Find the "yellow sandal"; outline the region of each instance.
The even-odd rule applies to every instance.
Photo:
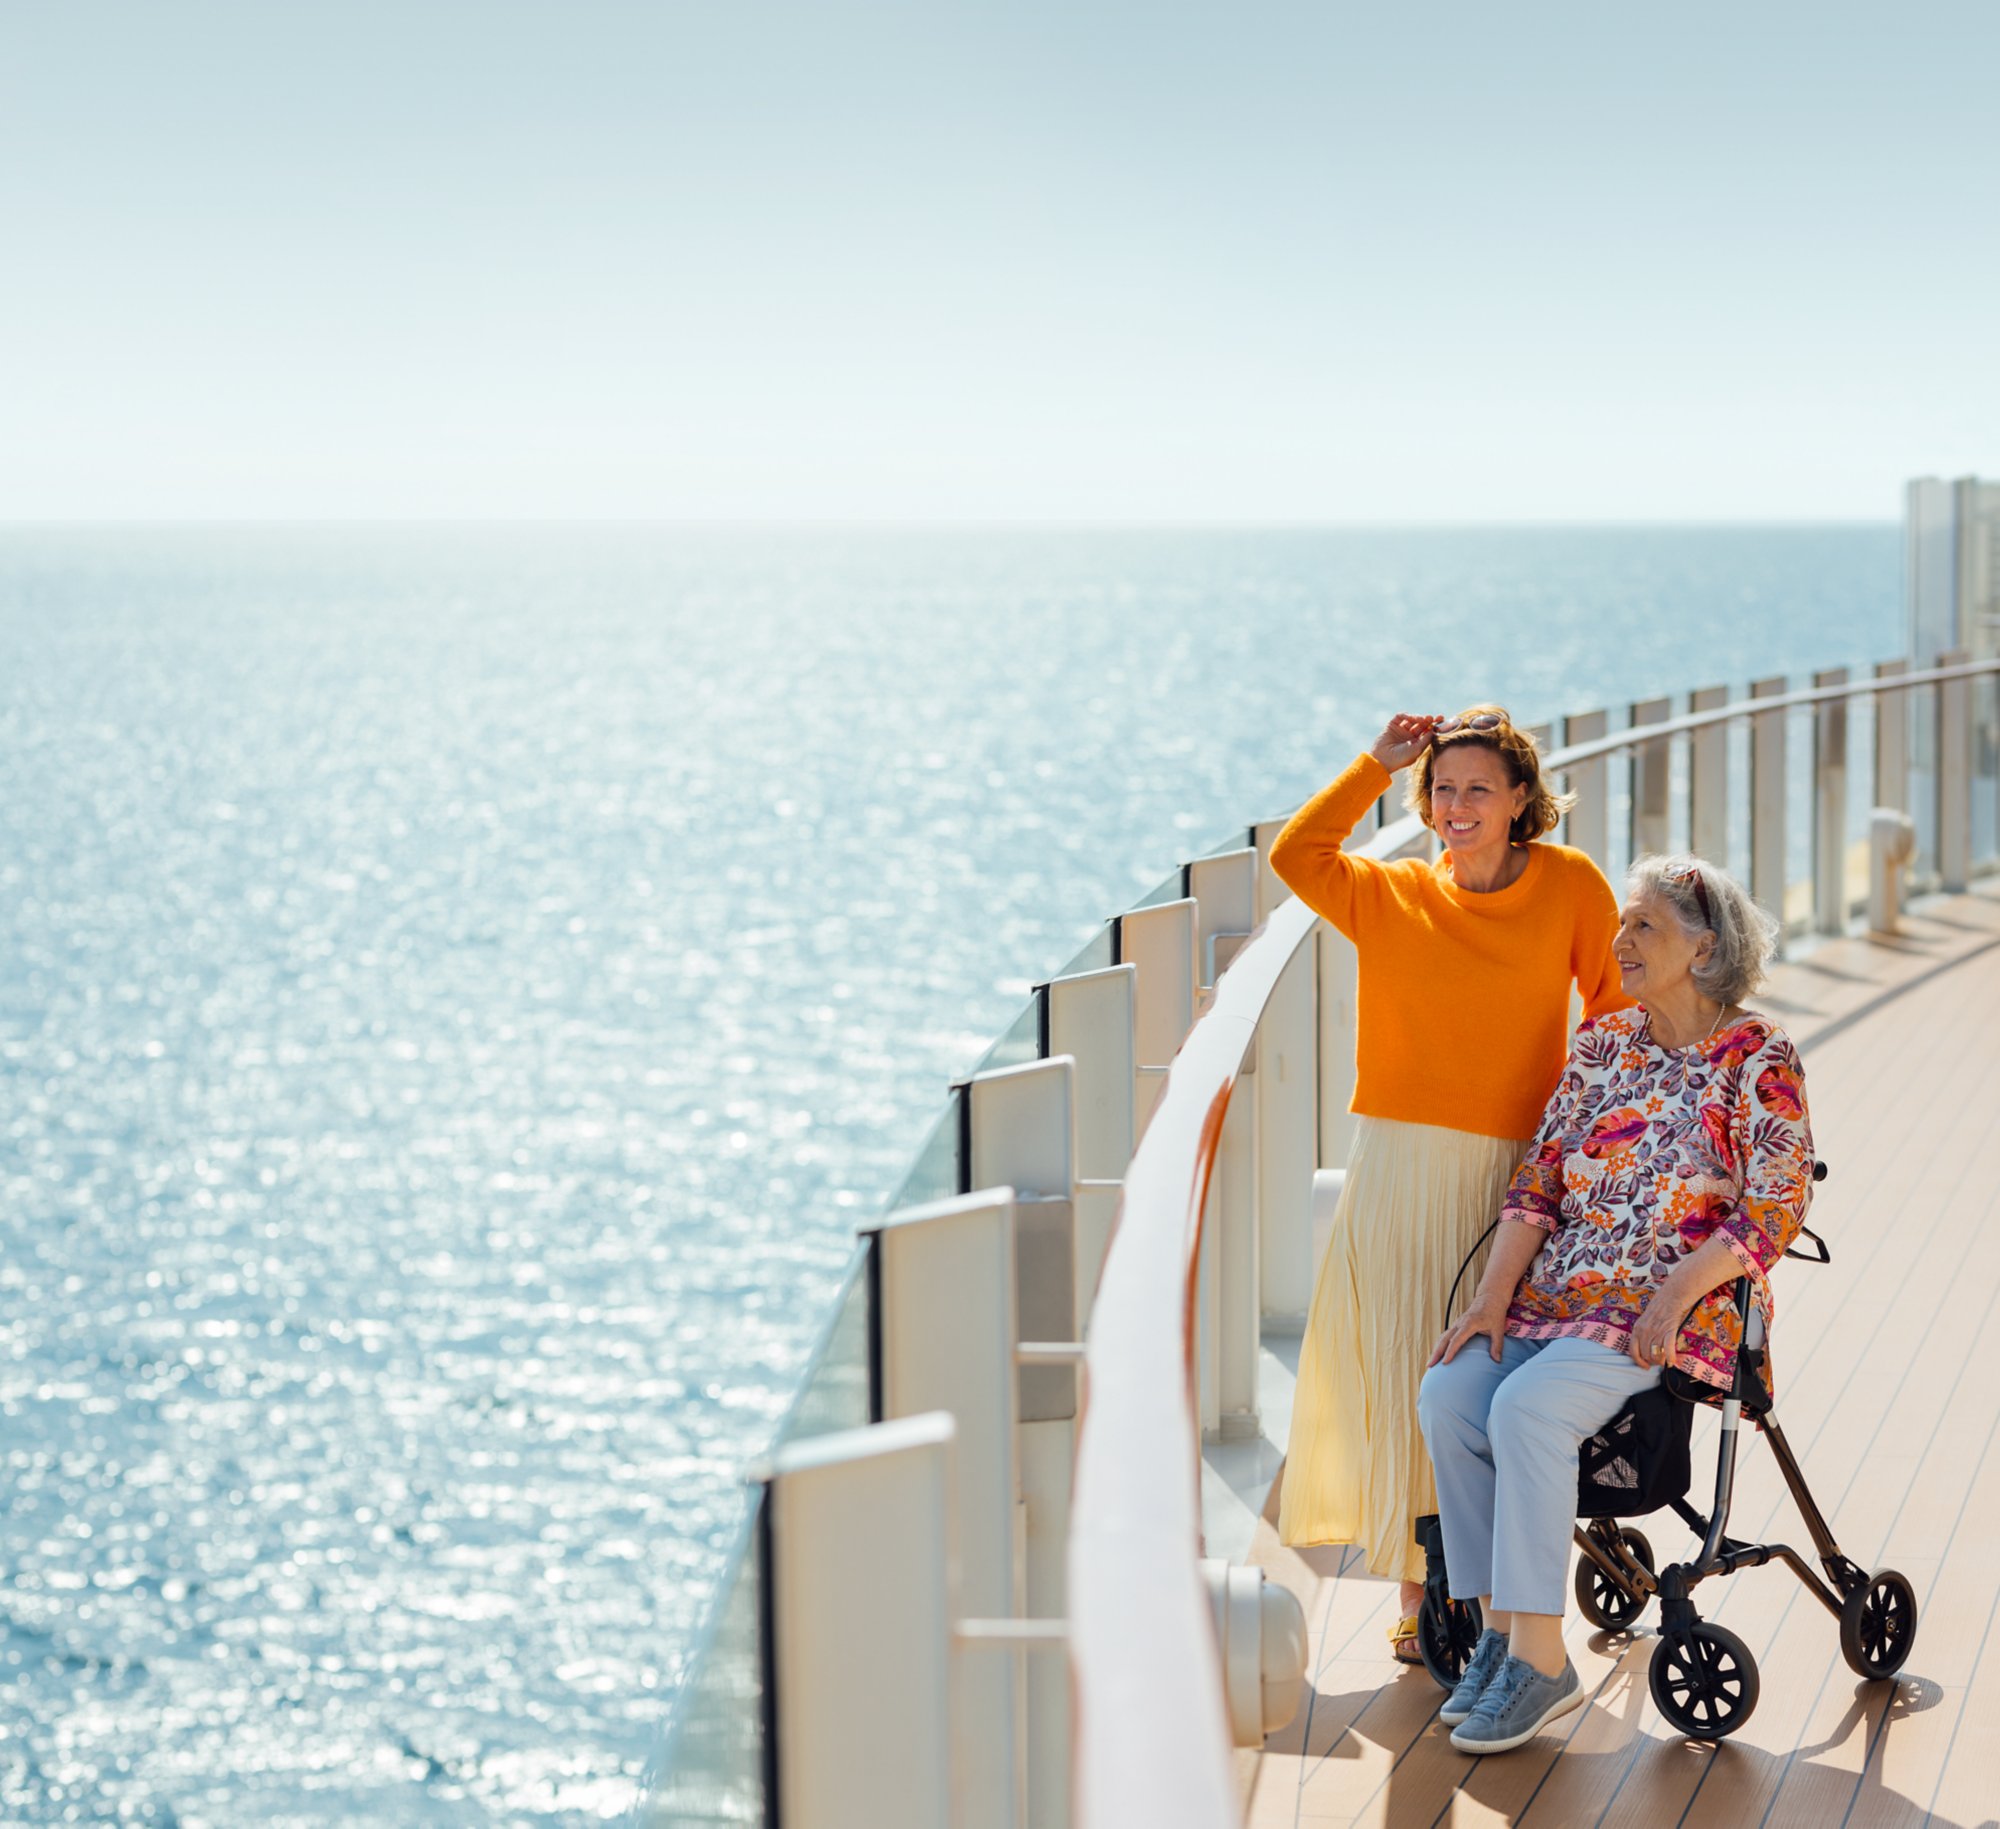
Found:
[[[1409,1615],[1404,1617],[1388,1630],[1394,1660],[1402,1664],[1417,1665],[1422,1663],[1418,1634],[1419,1629],[1417,1615]],[[1411,1649],[1407,1655],[1402,1648],[1406,1645]]]

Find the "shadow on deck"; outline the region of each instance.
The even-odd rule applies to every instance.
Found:
[[[1394,1585],[1368,1576],[1352,1550],[1289,1551],[1276,1541],[1268,1503],[1249,1554],[1300,1597],[1311,1633],[1308,1691],[1290,1728],[1238,1764],[1250,1829],[1347,1823],[1722,1824],[1993,1824],[2000,1809],[2000,1172],[2000,895],[1977,893],[1929,904],[1894,942],[1832,941],[1782,970],[1759,1006],[1780,1017],[1804,1051],[1816,1146],[1831,1168],[1811,1215],[1834,1255],[1829,1269],[1790,1263],[1775,1278],[1777,1411],[1845,1551],[1864,1566],[1897,1566],[1914,1582],[1923,1612],[1913,1657],[1896,1682],[1862,1683],[1840,1658],[1836,1623],[1781,1566],[1749,1570],[1702,1586],[1696,1605],[1747,1641],[1761,1670],[1761,1702],[1742,1731],[1715,1747],[1680,1739],[1661,1719],[1646,1687],[1656,1607],[1628,1635],[1597,1632],[1571,1610],[1567,1642],[1592,1704],[1517,1752],[1480,1762],[1455,1752],[1434,1716],[1442,1695],[1422,1669],[1404,1670],[1387,1657]],[[1740,1459],[1734,1536],[1808,1544],[1775,1467],[1753,1434]],[[1695,1434],[1696,1495],[1714,1476],[1714,1417],[1704,1412]],[[1687,1532],[1666,1512],[1645,1525],[1663,1559],[1687,1553]]]

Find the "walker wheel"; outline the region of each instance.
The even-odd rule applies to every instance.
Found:
[[[1480,1638],[1483,1627],[1481,1609],[1476,1601],[1441,1600],[1427,1587],[1418,1613],[1418,1645],[1423,1664],[1439,1686],[1447,1690],[1455,1688]]]
[[[1572,1584],[1581,1613],[1601,1629],[1619,1632],[1628,1628],[1644,1613],[1648,1597],[1630,1590],[1599,1567],[1590,1557],[1579,1555]],[[1621,1527],[1616,1534],[1626,1553],[1650,1573],[1657,1572],[1649,1540],[1636,1529]]]
[[[1742,1640],[1727,1629],[1704,1621],[1680,1631],[1662,1634],[1651,1659],[1648,1682],[1653,1699],[1667,1721],[1678,1731],[1694,1739],[1716,1741],[1739,1729],[1750,1716],[1759,1698],[1759,1680],[1753,1657]]]
[[[1879,1570],[1871,1576],[1867,1585],[1851,1593],[1843,1604],[1840,1627],[1841,1652],[1852,1669],[1866,1679],[1880,1679],[1892,1676],[1903,1666],[1913,1647],[1917,1624],[1916,1598],[1911,1582],[1894,1570]]]

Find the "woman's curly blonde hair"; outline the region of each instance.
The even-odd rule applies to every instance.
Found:
[[[1412,765],[1405,802],[1429,827],[1432,823],[1431,781],[1434,761],[1442,750],[1456,746],[1479,746],[1499,756],[1507,770],[1510,785],[1527,787],[1528,797],[1521,811],[1510,824],[1510,839],[1517,844],[1526,844],[1554,830],[1562,816],[1575,804],[1575,795],[1555,792],[1542,777],[1540,752],[1533,736],[1515,726],[1504,707],[1482,702],[1459,712],[1460,727],[1434,740]],[[1485,730],[1468,728],[1467,721],[1482,715],[1498,716],[1499,727]]]

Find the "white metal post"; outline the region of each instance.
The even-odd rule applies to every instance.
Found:
[[[1225,1117],[1211,1191],[1203,1253],[1204,1283],[1202,1377],[1204,1431],[1229,1439],[1257,1435],[1257,1383],[1261,1312],[1258,1268],[1257,1107],[1252,1086],[1255,1064],[1254,1045]],[[1212,988],[1256,924],[1257,853],[1247,848],[1193,861],[1187,867],[1188,888],[1196,906],[1197,963],[1204,988]]]
[[[1567,822],[1568,843],[1591,857],[1604,869],[1609,854],[1609,816],[1606,761],[1602,756],[1580,764],[1567,771],[1566,786],[1577,798]],[[1571,716],[1564,721],[1564,746],[1592,741],[1607,734],[1608,714],[1601,709]]]
[[[1344,1169],[1353,1140],[1354,1122],[1349,1106],[1355,1083],[1358,1024],[1358,955],[1354,944],[1329,923],[1321,922],[1316,930],[1318,1141],[1317,1166],[1322,1169]]]
[[[1214,1175],[1220,1224],[1216,1255],[1217,1292],[1220,1327],[1218,1343],[1218,1432],[1223,1440],[1256,1440],[1261,1433],[1258,1387],[1261,1340],[1261,1283],[1258,1256],[1258,1112],[1253,1038],[1251,1055],[1233,1090],[1224,1119]]]
[[[1258,924],[1262,923],[1274,909],[1290,896],[1291,891],[1269,866],[1269,854],[1271,846],[1288,821],[1273,820],[1255,823],[1250,829],[1251,841],[1259,860],[1256,881],[1255,919]]]
[[[1017,1416],[1014,1200],[1004,1187],[895,1213],[868,1229],[876,1234],[883,1420],[944,1410],[954,1418],[953,1498],[958,1527],[959,1609],[973,1616],[1004,1620],[1021,1611],[1015,1542],[1020,1491],[1017,1451]],[[981,1656],[959,1659],[955,1692],[954,1753],[958,1809],[952,1829],[1017,1829],[1025,1788],[1025,1671],[1019,1660]]]
[[[1254,850],[1248,848],[1194,861],[1187,866],[1189,894],[1196,905],[1196,959],[1202,987],[1212,987],[1236,949],[1257,924],[1256,906],[1258,858]]]
[[[1206,1189],[1197,1268],[1195,1377],[1198,1409],[1197,1423],[1200,1440],[1219,1440],[1222,1396],[1221,1368],[1223,1323],[1221,1270],[1222,1202],[1221,1176],[1212,1176]]]
[[[1728,825],[1729,807],[1728,757],[1729,753],[1729,725],[1721,722],[1698,730],[1691,737],[1690,774],[1690,850],[1696,855],[1725,869],[1730,866]],[[1700,689],[1691,694],[1690,709],[1695,712],[1719,710],[1730,701],[1727,685]]]
[[[1669,849],[1671,824],[1670,791],[1672,767],[1672,740],[1659,739],[1637,746],[1631,754],[1630,854],[1633,861],[1642,855],[1663,854]],[[1672,714],[1672,698],[1660,697],[1633,703],[1630,710],[1632,728],[1667,720]]]
[[[1134,1108],[1137,1058],[1135,1032],[1135,967],[1124,965],[1053,981],[1047,986],[1048,1055],[1072,1057],[1076,1161],[1076,1286],[1079,1323],[1086,1324],[1115,1220],[1120,1186],[1135,1145]]]
[[[789,1829],[944,1829],[952,1820],[952,1630],[959,1611],[953,1570],[952,1419],[935,1413],[788,1444],[771,1457],[766,1513],[772,1658],[770,1714],[775,1740],[778,1815]]]
[[[1316,1269],[1312,1255],[1312,1183],[1317,1154],[1316,942],[1310,939],[1300,946],[1278,983],[1259,1026],[1253,1092],[1258,1108],[1258,1181],[1260,1308],[1265,1319],[1303,1326]]]
[[[1781,937],[1787,924],[1787,845],[1786,712],[1759,712],[1752,718],[1751,791],[1752,895],[1779,924]],[[1781,674],[1752,683],[1752,699],[1782,696],[1787,690],[1787,680]]]
[[[1875,698],[1874,806],[1906,813],[1910,811],[1909,774],[1909,695],[1906,690],[1878,693]],[[1876,663],[1872,671],[1877,680],[1898,678],[1909,671],[1909,662],[1901,658]]]
[[[1941,886],[1946,893],[1964,892],[1971,878],[1971,776],[1972,758],[1971,681],[1962,677],[1939,683],[1938,748],[1937,782],[1938,833],[1937,854]],[[1970,658],[1967,652],[1955,651],[1938,656],[1939,666],[1957,665]]]
[[[1138,1063],[1135,1087],[1135,1135],[1142,1136],[1159,1094],[1162,1077],[1194,1021],[1196,993],[1196,903],[1186,899],[1128,912],[1117,920],[1119,963],[1134,965],[1137,973],[1135,1014]]]
[[[975,1187],[1011,1186],[1016,1192],[1017,1325],[1023,1342],[1073,1343],[1081,1339],[1076,1254],[1073,1062],[1065,1056],[974,1077],[969,1086],[970,1177]],[[1061,1619],[1067,1612],[1066,1557],[1077,1403],[1073,1366],[1023,1365],[1019,1373],[1019,1444],[1026,1613],[1035,1618]],[[1067,1818],[1070,1749],[1068,1675],[1061,1661],[1042,1656],[1027,1663],[1027,1819],[1036,1828],[1061,1829]]]
[[[1847,881],[1847,827],[1849,716],[1845,697],[1815,706],[1814,735],[1814,926],[1822,935],[1839,935],[1845,931],[1850,903]],[[1816,670],[1812,680],[1815,687],[1843,686],[1849,679],[1848,668]]]

